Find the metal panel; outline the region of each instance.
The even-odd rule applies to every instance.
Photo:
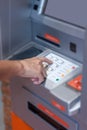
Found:
[[[33,37],[35,41],[41,45],[47,46],[49,48],[53,50],[53,48],[55,52],[56,51],[69,57],[82,62],[83,60],[83,39],[76,37],[61,31],[56,27],[56,30],[53,26],[53,29],[50,24],[51,22],[49,19],[49,26],[44,25],[46,24],[41,24],[41,23],[37,21],[38,22],[33,22]],[[46,33],[51,35],[59,39],[60,41],[59,47],[54,44],[54,45],[49,42],[43,39],[45,38],[44,36]],[[76,52],[71,51],[70,48],[70,43],[74,43],[75,44],[77,49],[76,48]],[[55,22],[54,23],[55,25]],[[41,37],[38,37],[39,36]]]
[[[12,54],[15,51],[31,40],[32,33],[31,30],[31,24],[30,15],[31,11],[30,9],[32,6],[32,0],[18,0],[20,1],[16,0],[0,0],[0,17],[1,21],[0,25],[1,27],[0,31],[1,29],[2,43],[2,50],[3,54],[2,57],[5,58]]]
[[[10,37],[11,41],[10,46],[10,51],[11,53],[20,47],[23,46],[23,45],[31,40],[31,32],[32,34],[31,29],[31,21],[29,17],[31,12],[31,10],[30,10],[32,6],[32,0],[11,0],[10,3],[11,8],[10,6],[10,13],[11,21],[10,25],[11,23],[10,28]]]
[[[87,18],[86,14],[87,10],[87,1],[85,0],[72,0],[74,1],[66,0],[68,1],[62,0],[53,0],[55,1],[51,0],[48,0],[47,8],[46,9],[45,14],[46,14],[48,15],[56,18],[67,22],[73,24],[77,25],[78,26],[85,27],[87,23]]]
[[[84,56],[83,69],[83,86],[81,100],[81,110],[79,115],[78,116],[79,120],[80,118],[79,122],[80,126],[80,130],[86,130],[87,126],[87,108],[86,110],[87,106],[87,101],[86,103],[87,99],[87,76],[86,78],[87,72],[87,28],[86,31],[85,35],[84,48]]]
[[[0,0],[0,12],[1,24],[0,22],[1,26],[0,24],[1,28],[1,33],[2,43],[2,47],[3,57],[8,55],[9,51],[9,19],[10,21],[9,16],[9,0]]]

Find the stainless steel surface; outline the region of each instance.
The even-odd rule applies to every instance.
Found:
[[[32,34],[31,25],[30,12],[31,14],[32,2],[34,1],[30,0],[21,0],[17,1],[13,0],[0,0],[0,31],[1,35],[0,36],[2,40],[2,42],[0,44],[2,45],[2,49],[0,45],[0,53],[2,50],[2,58],[0,55],[0,59],[3,58],[5,58],[9,56],[19,48],[24,45],[28,43],[31,39],[32,35],[30,34]]]
[[[48,2],[45,13],[47,15],[60,20],[61,21],[63,21],[69,24],[76,25],[74,26],[86,27],[87,23],[87,18],[85,14],[85,12],[87,11],[86,4],[87,6],[87,2],[86,0],[82,0],[78,1],[80,0],[74,1],[76,0],[71,1],[67,0],[67,2],[66,2],[63,0],[60,1],[56,0],[52,1],[54,0],[48,0]]]

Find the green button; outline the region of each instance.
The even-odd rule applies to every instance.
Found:
[[[59,81],[58,77],[56,80],[57,81]]]

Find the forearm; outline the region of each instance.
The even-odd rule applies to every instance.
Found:
[[[35,84],[39,84],[44,81],[44,79],[46,76],[46,71],[44,67],[43,66],[43,62],[47,62],[48,64],[52,64],[52,62],[46,58],[42,57],[44,58],[39,58],[35,57],[33,58],[22,60],[13,61],[7,60],[1,60],[0,63],[0,80],[9,79],[11,79],[13,77],[18,76],[22,77],[31,78],[32,80]]]
[[[9,79],[15,76],[17,76],[21,68],[21,64],[17,61],[3,60],[1,60],[0,63],[0,80]]]

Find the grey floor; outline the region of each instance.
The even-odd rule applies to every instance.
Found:
[[[1,101],[2,97],[1,90],[1,84],[0,87],[0,130],[5,130],[5,128],[3,120],[3,108],[2,99]]]

